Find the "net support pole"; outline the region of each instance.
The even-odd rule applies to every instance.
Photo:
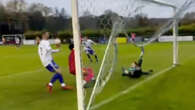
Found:
[[[99,81],[101,77],[101,74],[100,73],[102,72],[105,60],[106,60],[106,57],[108,53],[108,51],[110,47],[112,41],[112,37],[111,35],[108,43],[108,47],[107,45],[104,56],[101,64],[99,72],[97,77],[96,82],[92,91],[92,93],[89,100],[86,110],[90,110],[91,105],[93,100],[94,100],[94,96],[96,91],[95,91],[98,85]]]
[[[178,41],[178,23],[176,18],[174,18],[173,31],[173,65],[175,66],[179,64],[178,59],[179,59],[178,57],[179,53],[178,55],[179,52]],[[175,15],[176,12],[176,8],[173,8],[174,12]]]
[[[72,0],[72,22],[73,30],[73,34],[75,54],[75,58],[76,70],[76,75],[77,91],[77,98],[78,110],[85,110],[84,107],[84,94],[82,80],[82,76],[81,63],[81,59],[80,54],[81,56],[80,49],[80,29],[78,15],[78,1],[76,0]]]
[[[178,43],[178,22],[176,18],[174,18],[173,29],[173,65],[175,66],[179,64],[178,58],[179,60],[178,55],[179,55],[178,52],[179,54],[178,50],[179,52]],[[174,14],[175,16],[177,9],[177,7],[169,3],[164,2],[160,0],[144,0],[142,1],[147,1],[152,3],[157,4],[164,6],[166,6],[172,8],[173,8]]]

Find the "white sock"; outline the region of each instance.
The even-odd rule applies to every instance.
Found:
[[[62,82],[61,87],[65,87],[66,85],[67,84],[63,83]]]
[[[53,85],[50,81],[49,86],[53,86]]]

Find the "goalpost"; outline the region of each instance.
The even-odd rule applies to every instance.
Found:
[[[82,85],[82,76],[81,63],[81,59],[80,54],[81,56],[80,47],[80,43],[81,45],[80,38],[80,29],[78,15],[78,1],[76,0],[72,0],[72,18],[73,32],[74,40],[75,56],[76,71],[77,75],[76,73],[77,90],[77,96],[78,110],[85,110],[84,105],[84,93]]]
[[[177,53],[179,53],[179,49],[178,44],[179,46],[177,38],[178,34],[178,24],[177,19],[174,20],[173,33],[173,39],[174,37],[173,44],[173,65],[175,66],[179,64],[179,57],[178,59],[179,54]],[[173,13],[175,16],[177,8],[177,7],[169,3],[164,2],[160,0],[143,0],[146,1],[151,2],[152,3],[161,5],[169,7],[173,9]]]

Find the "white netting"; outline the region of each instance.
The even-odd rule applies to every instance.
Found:
[[[165,3],[173,5],[175,8],[175,13],[174,13],[172,18],[169,20],[168,20],[160,26],[160,28],[155,32],[153,36],[146,41],[144,42],[139,42],[137,43],[132,41],[133,44],[139,47],[142,47],[147,45],[153,42],[163,35],[165,33],[173,28],[174,24],[174,22],[177,22],[178,23],[189,9],[189,8],[193,6],[195,2],[191,0],[187,0],[185,1],[180,3],[180,6],[177,1],[176,3],[162,2],[163,3]],[[153,4],[156,2],[150,2],[154,0],[141,0],[148,3],[153,3]],[[162,5],[160,2],[160,4],[155,3],[158,5]],[[127,36],[128,36],[127,32],[126,35]],[[165,7],[167,6],[165,5],[164,5]],[[168,7],[170,7],[169,5]]]

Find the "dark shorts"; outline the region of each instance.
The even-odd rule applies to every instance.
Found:
[[[95,53],[93,49],[89,48],[86,50],[86,52],[87,54],[94,55],[94,53]]]
[[[51,72],[56,72],[56,69],[59,69],[59,66],[52,60],[50,64],[47,66],[46,67],[47,70]]]

